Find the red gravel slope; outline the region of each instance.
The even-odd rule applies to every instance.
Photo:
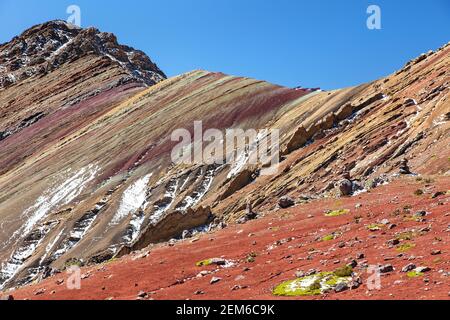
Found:
[[[167,244],[153,247],[112,262],[82,269],[83,278],[80,290],[68,290],[65,283],[57,285],[68,276],[61,274],[36,285],[29,286],[12,293],[16,299],[136,299],[140,291],[148,293],[147,299],[268,299],[276,298],[270,293],[274,286],[286,280],[295,279],[295,272],[313,269],[320,271],[331,271],[357,257],[360,252],[366,257],[359,259],[355,271],[361,275],[363,283],[358,289],[311,298],[316,299],[448,299],[450,291],[450,252],[449,233],[450,213],[450,177],[440,177],[424,181],[413,178],[404,178],[355,197],[339,199],[323,199],[284,210],[276,210],[255,221],[242,225],[234,225],[215,233],[202,235],[198,239],[181,241],[172,246]],[[366,284],[368,275],[364,267],[366,263],[370,265],[383,265],[390,264],[396,269],[381,276],[381,290],[368,291]],[[399,244],[410,243],[415,247],[402,252],[397,247],[389,248],[387,242],[404,232],[423,230],[411,239]],[[234,261],[235,265],[229,268],[207,267],[197,267],[196,262],[213,257],[221,257]],[[410,278],[400,270],[409,263],[432,268],[423,277]],[[384,227],[379,231],[374,232],[367,229],[368,224],[380,223],[384,218],[396,227]],[[350,214],[335,217],[326,217],[323,212],[336,209],[350,209]],[[316,240],[337,230],[342,233],[337,239],[330,241]],[[428,213],[421,222],[411,219],[413,213],[424,210]],[[246,257],[252,253],[256,254],[255,262],[247,262]],[[214,272],[203,277],[197,276],[202,270]],[[218,283],[210,284],[212,277],[222,278]],[[421,197],[414,194],[419,189],[425,192]],[[447,192],[435,198],[432,196],[439,191]]]

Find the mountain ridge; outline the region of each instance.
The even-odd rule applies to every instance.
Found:
[[[354,87],[327,92],[284,88],[263,81],[198,70],[160,81],[149,86],[141,79],[131,76],[127,67],[104,55],[92,55],[90,41],[87,47],[50,71],[12,83],[0,90],[0,243],[0,285],[4,288],[25,285],[48,277],[63,270],[72,263],[83,265],[101,263],[173,238],[172,244],[200,233],[210,234],[237,223],[246,223],[248,204],[261,216],[283,214],[277,202],[283,197],[291,197],[301,211],[303,203],[333,199],[337,202],[366,193],[374,192],[382,185],[394,183],[403,176],[448,175],[449,139],[448,70],[450,49],[448,45],[411,61],[402,69],[388,77]],[[221,165],[194,164],[175,165],[169,155],[176,142],[170,140],[170,133],[181,128],[191,131],[194,121],[203,120],[204,130],[214,128],[223,132],[230,128],[280,130],[281,170],[273,176],[259,176],[262,166],[251,166],[247,160]],[[116,43],[111,35],[99,36],[95,29],[87,29],[88,39],[96,39],[103,45]],[[8,57],[8,73],[16,58],[9,54],[0,57]]]

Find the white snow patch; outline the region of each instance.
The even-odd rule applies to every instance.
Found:
[[[146,199],[146,195],[148,184],[152,174],[149,174],[144,177],[138,180],[124,191],[122,199],[118,210],[111,222],[111,224],[115,225],[117,224],[131,213],[133,213],[141,207],[145,203]]]
[[[61,184],[47,190],[42,196],[38,198],[35,204],[24,212],[21,216],[26,220],[24,225],[15,232],[10,240],[16,237],[23,239],[27,237],[32,231],[38,231],[41,235],[37,241],[31,241],[23,245],[13,253],[10,259],[6,263],[2,263],[2,267],[0,273],[0,288],[16,275],[23,267],[25,263],[35,252],[53,226],[40,226],[36,229],[33,228],[43,220],[50,211],[58,206],[62,206],[68,204],[82,192],[88,182],[93,180],[99,168],[93,164],[83,168],[76,173]]]
[[[89,166],[81,169],[74,175],[66,180],[62,184],[48,190],[42,196],[37,199],[36,203],[22,214],[22,217],[27,217],[28,219],[25,223],[24,227],[20,230],[21,234],[26,235],[31,231],[33,227],[47,215],[54,207],[68,204],[82,192],[87,184],[94,179],[96,174],[98,171],[98,167],[94,165],[89,165]]]
[[[64,230],[65,229],[61,230],[59,234],[48,244],[45,250],[45,253],[40,260],[39,265],[43,265],[42,264],[47,257],[48,255],[56,244],[61,237],[64,231]]]
[[[257,135],[257,136],[253,142],[248,146],[248,150],[242,151],[239,153],[237,158],[233,163],[227,178],[228,179],[232,178],[242,171],[242,170],[245,166],[251,157],[254,156],[254,153],[257,152],[257,148],[260,141],[268,135],[268,131],[266,130],[260,130]]]
[[[205,174],[204,178],[201,184],[193,194],[188,196],[183,200],[182,204],[175,209],[181,211],[186,211],[187,209],[192,207],[199,203],[208,192],[210,189],[214,180],[216,172],[221,168],[219,166],[219,169],[213,168],[208,169]]]
[[[155,211],[153,213],[150,217],[150,220],[152,224],[156,224],[161,218],[168,209],[172,206],[176,196],[178,189],[179,184],[179,180],[174,180],[176,181],[170,181],[168,187],[164,196],[164,198],[169,198],[171,201],[168,203],[161,206],[155,205],[154,207]]]

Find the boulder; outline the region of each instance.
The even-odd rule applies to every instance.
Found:
[[[399,171],[399,173],[405,175],[411,174],[410,168],[408,166],[408,160],[404,159],[400,162]]]
[[[285,197],[280,198],[279,203],[279,207],[285,209],[291,207],[295,205],[295,203],[293,199],[287,196],[283,196]]]
[[[353,190],[353,184],[350,180],[346,179],[343,179],[339,181],[338,186],[340,193],[341,196],[349,196],[352,194]]]
[[[320,120],[317,125],[320,129],[321,130],[327,130],[331,128],[332,128],[336,121],[336,118],[334,114],[332,113],[330,113]]]
[[[351,104],[347,104],[343,106],[336,112],[336,118],[338,121],[342,121],[348,118],[352,115],[353,111],[353,107]]]
[[[311,137],[310,136],[306,129],[302,126],[296,130],[296,131],[291,138],[282,154],[286,155],[304,146]]]
[[[254,181],[255,176],[254,175],[254,170],[249,169],[245,169],[240,172],[231,180],[226,188],[226,190],[220,195],[218,200],[222,201],[229,197],[249,184],[253,181]]]

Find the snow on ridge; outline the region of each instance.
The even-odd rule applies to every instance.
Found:
[[[70,38],[67,42],[63,44],[53,52],[51,54],[46,60],[50,60],[56,56],[62,51],[70,44],[73,42],[75,38]]]
[[[28,234],[38,222],[42,220],[49,212],[57,206],[62,206],[69,203],[81,194],[87,184],[94,179],[98,171],[98,167],[94,165],[90,165],[81,169],[76,173],[61,184],[54,187],[48,190],[41,196],[37,200],[35,204],[24,212],[21,216],[29,218],[20,232],[24,235]]]
[[[265,130],[260,130],[257,135],[255,139],[251,144],[245,151],[241,151],[238,155],[238,157],[234,160],[231,168],[229,173],[226,179],[230,179],[234,177],[241,172],[252,156],[254,156],[255,152],[257,152],[257,148],[259,144],[262,139],[267,137],[269,131]]]
[[[164,215],[170,208],[173,204],[174,203],[179,186],[179,182],[181,182],[177,179],[172,179],[166,188],[166,192],[164,196],[164,198],[168,199],[169,201],[168,203],[160,204],[162,205],[155,204],[154,206],[154,210],[155,210],[151,216],[150,217],[150,222],[153,224],[157,224]]]
[[[62,229],[58,234],[47,246],[45,250],[45,253],[40,260],[39,265],[43,265],[42,264],[45,260],[54,247],[61,237],[64,231],[64,229]]]
[[[220,170],[224,166],[220,166],[219,168],[212,167],[207,170],[205,174],[204,179],[199,187],[193,194],[188,196],[183,200],[181,205],[175,208],[176,210],[181,211],[185,211],[190,208],[198,204],[208,192],[210,189],[214,180],[216,172]]]
[[[96,165],[90,165],[81,169],[62,183],[50,188],[41,196],[37,199],[35,204],[23,212],[21,217],[26,220],[25,224],[15,232],[9,241],[11,241],[17,237],[20,239],[24,239],[32,233],[37,231],[40,236],[37,240],[25,241],[17,250],[13,252],[9,260],[2,263],[0,271],[0,289],[20,272],[23,268],[26,262],[34,253],[44,240],[53,227],[53,225],[47,226],[43,225],[35,227],[44,220],[50,211],[56,208],[67,204],[74,200],[84,189],[88,183],[94,179],[99,169]]]
[[[117,224],[131,213],[133,213],[141,207],[145,203],[146,199],[146,194],[149,181],[153,174],[148,174],[138,180],[124,191],[120,205],[118,210],[112,220],[110,224],[115,225]]]

